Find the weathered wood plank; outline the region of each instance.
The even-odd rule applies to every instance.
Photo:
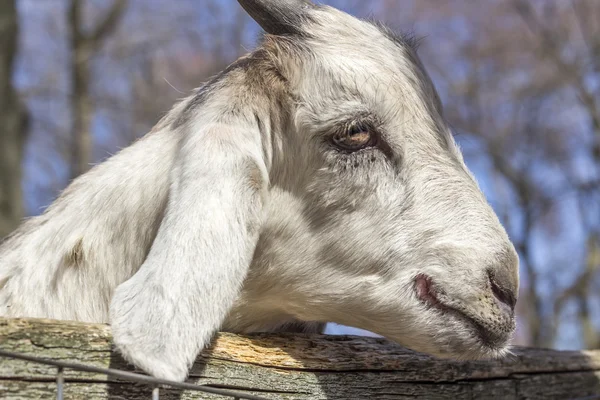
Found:
[[[600,394],[600,351],[563,352],[549,350],[516,348],[512,357],[492,362],[460,362],[439,360],[406,350],[385,340],[374,338],[285,335],[254,335],[246,337],[223,333],[216,338],[212,347],[201,354],[192,370],[190,382],[220,386],[275,399],[405,399],[417,397],[431,399],[493,398],[504,399],[576,399]],[[0,319],[0,349],[9,351],[106,368],[134,370],[111,350],[112,342],[109,326],[60,321],[15,319]],[[0,399],[40,399],[54,396],[56,368],[34,363],[0,358]],[[144,385],[114,380],[104,375],[67,370],[65,374],[65,397],[71,399],[150,399],[151,389]],[[220,397],[201,393],[162,389],[161,399],[211,399]]]

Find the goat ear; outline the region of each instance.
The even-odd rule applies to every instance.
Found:
[[[259,130],[249,127],[215,126],[208,129],[185,136],[181,143],[171,175],[170,193],[164,216],[148,257],[135,275],[116,289],[110,308],[112,330],[116,346],[126,359],[155,377],[179,381],[184,380],[196,357],[219,329],[238,296],[249,267],[258,238],[262,216],[262,206],[267,188],[267,171],[263,159]]]
[[[303,27],[310,18],[310,11],[317,6],[309,0],[238,0],[240,4],[253,19],[268,33],[276,35],[295,34],[299,34],[304,31]]]

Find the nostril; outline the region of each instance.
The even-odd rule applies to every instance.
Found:
[[[490,281],[492,291],[497,300],[503,304],[509,307],[511,312],[513,312],[516,304],[516,297],[514,293],[510,290],[503,287],[494,279],[494,276],[490,275],[489,279]]]

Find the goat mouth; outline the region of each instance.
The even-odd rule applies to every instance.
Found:
[[[462,322],[466,326],[472,328],[474,334],[478,339],[482,345],[492,349],[498,349],[504,347],[506,340],[499,337],[497,333],[492,332],[478,321],[462,310],[444,303],[440,298],[444,293],[437,288],[432,278],[426,275],[420,273],[415,279],[415,289],[417,296],[421,302],[425,304],[428,308],[432,308],[438,311],[444,315],[450,315]]]

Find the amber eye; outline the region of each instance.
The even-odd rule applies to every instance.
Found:
[[[349,152],[353,152],[373,146],[375,143],[375,136],[369,127],[358,124],[353,124],[347,128],[344,132],[341,132],[333,136],[333,144],[339,148]]]

